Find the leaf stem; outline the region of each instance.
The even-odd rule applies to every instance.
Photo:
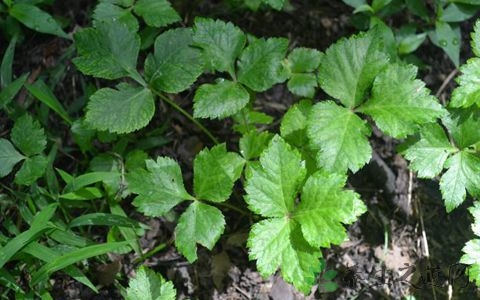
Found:
[[[163,100],[176,110],[178,111],[186,117],[191,121],[210,138],[215,144],[219,144],[219,142],[207,128],[206,128],[189,113],[182,108],[169,98],[161,93],[152,88],[150,88],[152,92]]]

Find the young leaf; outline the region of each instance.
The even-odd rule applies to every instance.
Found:
[[[97,22],[96,27],[92,28],[83,29],[77,32],[74,36],[75,42],[79,56],[73,59],[73,61],[79,70],[85,74],[107,79],[117,79],[136,72],[137,59],[140,47],[140,38],[135,32],[131,31],[127,25],[121,22],[115,21],[109,22]]]
[[[285,57],[288,45],[288,40],[283,38],[271,38],[267,40],[261,39],[256,40],[243,50],[238,63],[238,80],[253,90],[259,92],[267,90],[275,84],[285,81],[287,74],[282,62]]]
[[[146,160],[147,170],[140,169],[136,169],[132,172],[126,175],[129,191],[139,195],[133,200],[133,205],[137,207],[139,211],[148,216],[162,216],[179,203],[185,200],[193,200],[194,198],[187,193],[184,187],[181,170],[178,164],[172,159],[165,157],[158,157],[157,161],[151,160]]]
[[[348,108],[353,108],[362,103],[366,92],[379,72],[385,68],[388,62],[388,58],[384,53],[380,52],[381,41],[379,39],[379,35],[375,29],[370,31],[347,39],[343,39],[328,48],[325,53],[321,61],[320,70],[322,70],[319,80],[320,87],[329,95],[339,100]]]
[[[187,259],[191,263],[197,259],[197,248],[196,244],[198,243],[211,250],[223,232],[224,231],[225,223],[224,217],[220,210],[195,200],[180,217],[175,232],[175,244],[178,249]]]
[[[48,163],[48,161],[45,156],[41,155],[37,155],[30,158],[26,158],[22,166],[15,176],[15,183],[22,185],[30,185],[33,183],[44,174]]]
[[[142,266],[137,270],[135,278],[129,280],[129,286],[126,290],[126,300],[176,300],[176,292],[173,285],[171,281],[166,281],[160,274],[153,271],[149,269],[144,266]]]
[[[181,19],[177,12],[172,8],[170,2],[166,0],[140,0],[135,3],[134,9],[133,7],[135,13],[143,18],[146,24],[153,27],[163,27],[173,23],[181,21]]]
[[[308,141],[307,140],[306,132],[308,116],[312,108],[312,102],[309,100],[303,100],[298,103],[290,107],[283,117],[280,128],[281,136],[289,142],[299,147],[303,147]]]
[[[323,55],[321,52],[315,49],[312,49],[300,47],[301,48],[296,48],[289,54],[287,59],[290,70],[293,73],[304,73],[313,72],[318,69]]]
[[[216,202],[223,202],[231,195],[234,182],[240,177],[245,161],[237,153],[227,152],[225,144],[221,144],[216,146],[209,150],[207,149],[202,150],[195,158],[194,163],[194,190],[196,198]]]
[[[460,67],[461,75],[455,79],[459,86],[454,89],[452,95],[451,100],[448,106],[455,107],[468,107],[474,104],[480,107],[480,87],[478,83],[480,79],[480,58],[473,58],[468,60],[466,64],[465,64]]]
[[[189,88],[203,71],[203,59],[201,50],[190,46],[193,42],[191,29],[182,28],[167,31],[158,36],[155,42],[154,51],[154,55],[149,55],[145,62],[145,75],[151,86],[158,90],[170,93],[178,93]]]
[[[403,138],[410,134],[414,133],[419,125],[433,121],[447,112],[443,108],[433,96],[429,95],[429,90],[425,88],[425,84],[421,81],[416,79],[417,70],[415,66],[409,65],[390,64],[386,69],[377,76],[374,82],[372,90],[372,97],[358,108],[358,111],[371,115],[379,128],[387,134],[396,138]]]
[[[255,158],[259,156],[267,146],[273,136],[272,134],[266,131],[262,132],[258,132],[255,130],[246,133],[240,138],[239,145],[241,155],[246,159],[244,160],[250,160]]]
[[[45,134],[44,130],[41,126],[38,121],[34,120],[30,115],[26,114],[25,115],[17,119],[12,130],[11,135],[11,139],[15,146],[21,150],[23,154],[27,156],[31,156],[37,154],[42,153],[45,148],[47,143]]]
[[[220,72],[229,72],[230,76],[234,76],[235,72],[234,68],[236,60],[244,48],[246,41],[245,35],[240,29],[229,22],[227,23],[222,21],[202,18],[196,18],[194,25],[194,33],[193,38],[194,44],[204,50],[204,56],[207,61],[207,65]]]
[[[317,88],[317,79],[316,75],[308,73],[302,73],[298,74],[292,74],[287,84],[289,91],[296,95],[310,98],[314,97],[316,86]]]
[[[96,27],[98,23],[105,22],[109,22],[113,21],[114,22],[118,20],[120,24],[121,23],[126,25],[131,32],[137,32],[139,28],[139,25],[137,20],[132,14],[129,9],[125,9],[113,4],[109,3],[99,3],[95,8],[92,18],[93,18],[93,25]]]
[[[307,132],[312,148],[319,151],[317,155],[317,164],[332,172],[336,172],[342,174],[346,173],[348,168],[354,173],[369,161],[372,154],[372,150],[367,137],[371,134],[371,130],[363,120],[350,110],[337,105],[333,101],[319,102],[314,106],[308,118],[307,127]]]
[[[418,177],[423,178],[432,178],[438,175],[443,169],[445,162],[450,154],[457,149],[451,145],[442,127],[437,124],[427,124],[422,127],[420,133],[420,140],[409,147],[405,152],[405,158],[411,161],[410,167],[418,173]]]
[[[194,118],[215,118],[222,119],[236,113],[248,104],[250,97],[249,93],[241,84],[227,80],[221,80],[220,82],[213,84],[203,84],[197,89],[194,98]]]
[[[0,138],[0,177],[4,177],[10,173],[15,165],[19,162],[26,158],[26,157],[19,153],[8,140]]]
[[[116,133],[128,133],[145,127],[150,121],[153,116],[155,109],[154,98],[150,90],[142,87],[134,87],[124,83],[117,85],[118,89],[104,88],[97,91],[91,96],[87,107],[86,122],[94,128],[98,130],[105,130]]]

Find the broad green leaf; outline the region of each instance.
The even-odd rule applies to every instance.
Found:
[[[290,107],[288,111],[285,113],[281,122],[280,130],[281,136],[289,142],[299,147],[302,147],[308,143],[306,130],[307,126],[307,122],[309,113],[312,108],[312,102],[309,100],[303,100],[298,103]]]
[[[430,39],[434,44],[443,49],[443,51],[447,54],[457,68],[459,65],[460,48],[461,40],[461,34],[459,26],[444,22],[438,20],[436,23],[435,31],[429,32]]]
[[[300,47],[301,48],[296,48],[289,54],[287,58],[289,67],[292,73],[302,73],[313,72],[317,70],[320,64],[323,54],[319,51],[315,49],[306,48]]]
[[[418,173],[418,177],[423,178],[433,178],[439,174],[443,169],[445,162],[450,154],[456,150],[456,148],[450,144],[449,140],[445,133],[444,129],[439,124],[433,123],[435,124],[427,124],[423,126],[420,131],[420,139],[405,151],[405,158],[410,160],[410,167]]]
[[[440,188],[445,204],[448,213],[460,205],[465,199],[467,191],[475,195],[480,191],[480,177],[477,175],[480,174],[480,157],[465,151],[462,151],[449,158],[446,162],[446,166],[448,169],[441,178],[440,183]]]
[[[346,173],[348,169],[355,173],[358,170],[370,160],[372,154],[372,150],[367,137],[371,134],[371,130],[363,120],[350,110],[337,105],[332,101],[328,101],[315,104],[308,118],[307,127],[307,132],[312,148],[319,151],[317,155],[317,163],[328,171],[335,172],[342,174]]]
[[[56,35],[63,38],[70,39],[70,38],[62,29],[59,24],[55,21],[51,15],[35,6],[33,4],[23,3],[15,3],[9,10],[9,14],[23,24],[29,28],[39,32]]]
[[[455,107],[468,107],[474,104],[480,105],[480,87],[478,83],[480,80],[480,58],[473,58],[468,60],[466,64],[462,65],[460,68],[461,75],[455,79],[459,86],[454,89],[452,95],[451,100],[448,106]]]
[[[318,85],[317,83],[317,79],[316,75],[308,73],[301,73],[297,74],[292,74],[287,84],[289,91],[296,95],[311,98],[313,98],[315,94],[315,91]]]
[[[265,217],[282,217],[293,211],[296,196],[300,189],[305,179],[306,173],[306,169],[300,154],[283,140],[280,136],[276,135],[272,140],[267,148],[260,157],[261,169],[253,168],[245,187],[247,194],[245,198],[250,210]]]
[[[475,24],[473,32],[471,34],[471,46],[472,50],[477,57],[480,57],[480,20],[477,20]]]
[[[129,286],[126,290],[126,300],[176,300],[176,291],[173,286],[172,282],[165,280],[160,274],[153,271],[149,269],[144,266],[142,266],[137,270],[135,278],[130,279]]]
[[[426,88],[423,81],[416,79],[417,69],[414,65],[405,65],[391,64],[382,72],[376,78],[373,85],[371,98],[359,107],[358,111],[371,115],[380,129],[387,134],[396,138],[403,138],[415,132],[419,125],[435,121],[435,119],[445,114],[446,112],[436,98],[430,95],[430,91]]]
[[[278,268],[280,268],[284,280],[288,282],[293,283],[296,288],[306,294],[308,294],[313,284],[309,279],[321,270],[318,261],[321,253],[318,247],[313,247],[308,244],[304,238],[297,223],[293,220],[286,218],[275,218],[262,221],[253,225],[252,229],[250,233],[247,245],[249,249],[249,258],[257,260],[257,268],[263,277],[267,277],[275,273]]]
[[[255,130],[248,132],[241,137],[239,143],[240,153],[246,160],[250,160],[260,156],[263,151],[267,146],[273,135],[266,131],[262,132],[258,132]]]
[[[46,157],[42,155],[37,155],[35,156],[26,158],[22,166],[15,176],[15,183],[22,185],[30,185],[38,179],[43,176],[48,165],[48,161]]]
[[[358,194],[354,193],[353,191],[343,190],[346,181],[346,177],[336,174],[332,174],[317,172],[308,179],[304,185],[300,203],[295,210],[293,217],[301,226],[303,235],[310,245],[317,247],[329,247],[333,244],[341,244],[347,237],[344,226],[341,223],[348,224],[355,222],[358,216],[366,212],[366,207],[360,199]]]
[[[326,51],[321,61],[320,68],[319,83],[321,88],[329,95],[339,100],[348,108],[354,108],[363,102],[365,94],[373,82],[378,73],[382,71],[386,66],[388,62],[388,58],[384,53],[380,52],[381,41],[376,30],[372,30],[367,33],[363,33],[348,39],[343,39],[329,47]]]
[[[204,56],[208,66],[220,72],[229,72],[232,77],[235,73],[235,62],[244,48],[246,41],[245,35],[240,29],[229,22],[227,23],[220,20],[216,20],[203,18],[195,18],[193,40],[195,45],[203,49],[204,53]]]
[[[146,24],[153,27],[163,27],[173,23],[181,21],[181,19],[177,12],[172,8],[170,2],[166,0],[140,0],[135,3],[134,10],[135,13],[143,18]]]
[[[478,130],[480,123],[480,110],[476,107],[471,107],[467,109],[451,109],[449,115],[445,116],[442,120],[443,123],[448,130],[453,139],[453,141],[458,148],[463,149],[467,148],[476,144],[480,142],[480,130]]]
[[[145,62],[145,75],[151,86],[155,89],[169,93],[178,93],[189,88],[202,73],[204,64],[201,50],[190,45],[193,43],[192,35],[193,36],[192,30],[187,28],[171,29],[163,33],[156,38],[154,49],[154,55],[149,55]]]
[[[11,135],[11,139],[14,145],[19,149],[27,156],[38,154],[43,152],[45,148],[47,143],[45,134],[44,130],[41,126],[38,121],[34,120],[30,115],[26,114],[21,117],[17,119],[12,130]]]
[[[11,102],[21,89],[26,81],[28,77],[28,74],[24,74],[5,87],[1,89],[0,94],[0,109],[7,105]]]
[[[217,208],[195,201],[187,209],[179,218],[175,231],[175,244],[178,249],[187,259],[191,263],[197,259],[197,243],[211,250],[223,232],[225,227],[225,221],[222,212]]]
[[[66,111],[63,106],[53,93],[51,89],[40,79],[33,84],[28,84],[25,86],[30,93],[36,98],[46,105],[60,116],[67,124],[72,125],[72,120]]]
[[[6,176],[12,171],[14,166],[19,162],[25,159],[26,157],[19,153],[8,140],[0,138],[0,178]]]
[[[109,3],[99,3],[95,8],[92,16],[93,20],[93,25],[96,27],[98,23],[105,22],[118,21],[118,22],[126,25],[130,31],[134,32],[138,32],[139,25],[137,20],[132,14],[129,9],[125,9],[113,4]]]
[[[107,79],[116,79],[130,75],[136,72],[137,59],[140,47],[140,39],[138,35],[129,29],[127,25],[117,21],[113,22],[97,22],[96,27],[92,28],[83,29],[77,32],[74,36],[75,42],[79,56],[73,59],[73,61],[79,70],[85,74]]]
[[[239,83],[227,80],[221,80],[220,82],[213,84],[203,84],[197,89],[194,98],[194,118],[209,118],[213,119],[215,118],[222,119],[236,113],[248,104],[250,96],[247,90]]]
[[[237,154],[232,152],[227,152],[225,144],[221,144],[209,149],[204,149],[195,157],[194,164],[194,192],[197,199],[206,200],[216,202],[222,202],[228,199],[232,191],[234,183],[240,176],[245,162],[244,159]]]
[[[97,91],[91,96],[87,107],[86,122],[94,128],[98,130],[104,130],[116,133],[128,133],[145,127],[150,121],[153,116],[155,109],[154,98],[150,90],[142,87],[134,87],[124,83],[117,86],[118,89],[104,88]]]
[[[238,80],[251,89],[258,92],[264,91],[270,88],[275,84],[283,82],[287,79],[287,73],[282,63],[285,57],[288,45],[288,40],[283,38],[271,38],[267,40],[261,39],[256,40],[244,49],[240,57],[238,64]]]
[[[165,157],[158,157],[157,161],[151,160],[146,161],[147,170],[137,169],[126,175],[129,191],[139,195],[133,200],[133,205],[137,207],[139,211],[148,216],[162,216],[179,203],[185,200],[193,200],[194,198],[188,194],[184,187],[182,175],[180,167],[173,159]]]

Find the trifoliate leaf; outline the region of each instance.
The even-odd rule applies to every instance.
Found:
[[[405,152],[405,158],[410,160],[410,167],[418,173],[418,177],[423,178],[433,178],[439,174],[443,169],[445,162],[450,154],[454,152],[456,148],[452,146],[442,127],[435,123],[427,124],[422,127],[420,131],[420,139],[412,145],[407,148]]]
[[[139,28],[139,25],[137,20],[132,14],[129,9],[125,9],[113,4],[109,3],[99,3],[95,8],[92,18],[93,18],[93,25],[96,27],[98,23],[105,22],[113,22],[117,21],[126,25],[131,32],[137,32]]]
[[[135,13],[143,18],[146,24],[153,27],[163,27],[173,23],[181,21],[181,19],[177,12],[172,8],[170,2],[166,0],[140,0],[135,3],[134,10]]]
[[[189,88],[202,73],[204,64],[201,50],[191,46],[193,42],[191,29],[183,28],[168,30],[157,37],[154,47],[154,55],[149,55],[145,62],[145,75],[147,79],[154,88],[169,93],[178,93]]]
[[[447,212],[449,212],[460,205],[465,199],[466,195],[466,191],[468,191],[472,194],[478,194],[480,187],[480,177],[477,175],[480,174],[480,157],[465,151],[462,151],[450,157],[446,162],[446,166],[448,169],[441,178],[440,183],[440,188],[445,204]]]
[[[17,119],[12,130],[11,135],[11,139],[13,143],[21,152],[27,156],[31,156],[33,155],[42,153],[45,148],[47,143],[45,134],[44,130],[41,126],[38,121],[34,120],[30,115],[27,114]]]
[[[195,158],[194,163],[194,191],[197,199],[206,200],[216,202],[223,202],[229,197],[232,192],[234,183],[240,176],[245,162],[244,159],[237,154],[232,152],[227,152],[225,144],[221,144],[216,146],[209,150],[207,149],[202,150]]]
[[[214,207],[195,201],[187,209],[180,217],[175,232],[175,244],[178,249],[187,259],[191,263],[197,259],[197,243],[202,245],[208,249],[211,250],[223,232],[224,231],[225,223],[224,217],[221,211]]]
[[[341,244],[347,237],[344,226],[341,223],[348,224],[355,222],[357,217],[366,211],[366,207],[360,199],[358,194],[354,193],[353,191],[343,190],[346,181],[346,177],[336,174],[331,174],[318,172],[308,178],[304,186],[300,203],[294,212],[293,217],[301,226],[303,235],[310,245],[317,247],[330,247],[330,244]]]
[[[313,72],[318,69],[323,55],[320,51],[314,49],[304,48],[295,48],[288,56],[287,61],[288,59],[288,63],[291,73],[304,73]]]
[[[317,247],[312,247],[305,241],[298,225],[296,222],[287,218],[275,218],[258,222],[253,226],[249,236],[248,244],[249,252],[249,259],[257,259],[257,268],[263,277],[267,277],[271,275],[280,267],[283,279],[288,282],[293,283],[296,288],[304,293],[309,293],[314,282],[308,282],[310,278],[320,271],[319,257],[321,257],[321,253]]]
[[[176,300],[176,292],[174,288],[173,283],[164,279],[161,275],[143,266],[137,270],[135,278],[130,279],[129,286],[126,290],[126,300]]]
[[[303,100],[298,103],[290,107],[283,117],[280,128],[281,135],[285,139],[290,143],[295,145],[299,147],[303,147],[307,142],[307,136],[306,132],[308,116],[312,108],[312,104],[310,100]]]
[[[326,51],[321,61],[320,67],[321,73],[319,80],[320,87],[329,95],[339,100],[348,108],[353,108],[362,103],[366,92],[379,72],[385,68],[388,62],[388,57],[383,53],[379,51],[382,44],[375,29],[370,31],[347,39],[343,39],[329,47]]]
[[[463,74],[456,78],[456,82],[460,85],[453,90],[451,101],[448,106],[455,107],[468,107],[474,104],[480,105],[480,87],[478,83],[480,80],[480,58],[472,58],[465,64],[460,67],[460,72]]]
[[[238,80],[253,90],[259,92],[264,91],[270,88],[275,84],[283,82],[287,79],[287,73],[282,63],[285,57],[288,45],[288,40],[283,38],[271,38],[267,40],[259,39],[250,44],[242,53],[238,65]]]
[[[15,176],[15,183],[22,185],[30,185],[38,179],[44,175],[48,162],[47,158],[42,155],[37,155],[35,156],[26,158],[22,166]]]
[[[126,175],[129,191],[139,195],[133,200],[133,205],[137,207],[139,211],[148,216],[162,216],[182,201],[194,199],[184,188],[181,170],[177,162],[172,159],[165,157],[158,157],[157,161],[151,160],[146,161],[147,170],[137,169]]]
[[[318,103],[314,105],[308,119],[307,128],[307,132],[312,148],[319,151],[317,155],[317,163],[328,171],[335,172],[342,174],[346,173],[348,168],[354,173],[369,161],[372,154],[372,150],[367,137],[371,134],[371,130],[363,120],[350,110],[337,105],[332,101],[327,101]]]
[[[9,174],[17,163],[26,158],[18,152],[8,140],[0,138],[0,177],[3,177]]]
[[[228,23],[218,20],[200,18],[196,18],[194,25],[194,34],[193,36],[194,44],[204,50],[204,56],[208,66],[220,72],[228,72],[233,76],[235,72],[234,68],[236,59],[238,58],[244,47],[246,42],[246,36],[240,29],[229,22]]]
[[[390,136],[397,138],[403,138],[417,130],[418,126],[425,123],[432,122],[446,113],[442,106],[438,102],[435,97],[429,95],[429,91],[421,80],[415,79],[417,72],[417,68],[412,65],[407,65],[391,64],[382,72],[377,77],[374,82],[372,92],[372,97],[368,101],[361,105],[358,111],[371,115],[380,129]]]
[[[75,42],[79,56],[73,59],[73,61],[79,70],[85,74],[107,79],[116,79],[127,76],[136,71],[137,59],[140,46],[140,38],[135,32],[131,31],[127,25],[118,21],[112,22],[97,22],[96,27],[92,28],[83,29],[77,32],[74,36]]]
[[[240,138],[239,145],[241,155],[247,160],[250,160],[260,156],[263,151],[267,146],[270,140],[272,139],[273,135],[267,131],[261,132],[257,132],[255,129],[246,133]]]
[[[238,112],[248,104],[250,97],[249,93],[241,84],[227,80],[223,80],[214,84],[203,84],[197,89],[194,98],[194,118],[215,118],[222,119]]]
[[[289,91],[296,95],[310,98],[314,98],[315,90],[317,87],[317,79],[316,75],[308,73],[300,73],[298,74],[292,74],[287,84]]]
[[[448,130],[453,139],[456,146],[461,149],[464,149],[474,145],[480,142],[480,130],[478,130],[480,127],[480,110],[475,107],[471,107],[467,109],[451,109],[449,115],[445,116],[442,120],[443,123]]]
[[[150,90],[142,87],[134,87],[124,83],[117,86],[118,90],[109,88],[103,88],[97,91],[91,96],[87,107],[86,122],[94,128],[98,130],[104,130],[116,133],[128,133],[145,127],[150,121],[153,116],[155,109],[154,98]]]

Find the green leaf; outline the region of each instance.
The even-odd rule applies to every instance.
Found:
[[[234,68],[236,60],[244,48],[246,41],[245,35],[240,29],[229,22],[227,23],[220,20],[216,20],[203,18],[195,18],[193,40],[195,45],[203,49],[205,58],[207,61],[207,65],[220,72],[229,72],[231,76],[234,76],[235,72]]]
[[[10,15],[22,23],[27,27],[36,31],[49,34],[56,35],[63,38],[70,39],[70,38],[62,29],[59,24],[55,21],[51,15],[31,4],[23,3],[15,3],[9,10]]]
[[[12,73],[14,56],[15,52],[15,47],[17,42],[17,38],[15,35],[10,41],[3,55],[2,60],[0,66],[0,87],[3,89],[10,85],[12,81]],[[3,90],[0,94],[0,106],[2,102],[3,102],[1,96]]]
[[[124,83],[117,85],[118,89],[104,88],[97,91],[91,96],[87,107],[86,122],[94,128],[98,130],[104,130],[116,133],[128,133],[145,127],[150,121],[153,116],[155,109],[154,98],[150,90],[142,87],[134,87]]]
[[[323,54],[319,51],[315,49],[306,48],[300,47],[301,48],[296,48],[289,54],[287,58],[289,67],[292,73],[302,73],[313,72],[317,70],[320,64]]]
[[[467,273],[469,277],[472,281],[476,279],[477,283],[480,279],[480,239],[476,238],[468,241],[462,250],[465,254],[461,258],[459,262],[465,264],[470,265]],[[469,210],[472,215],[474,219],[472,226],[473,231],[476,236],[480,236],[480,205],[478,202],[474,202],[474,206],[469,208]]]
[[[441,21],[452,23],[450,22],[461,22],[465,21],[474,16],[477,12],[478,11],[478,7],[467,5],[451,3],[443,10],[443,13],[440,18]]]
[[[460,205],[465,199],[467,190],[472,194],[477,194],[480,190],[480,179],[478,175],[480,172],[480,159],[479,157],[465,151],[461,151],[448,159],[446,163],[447,170],[440,179],[440,188],[446,207],[448,213]]]
[[[38,179],[43,176],[48,165],[48,161],[46,157],[42,155],[36,155],[38,156],[30,157],[26,158],[22,166],[15,176],[15,183],[22,185],[30,185]]]
[[[339,287],[337,283],[333,282],[327,282],[323,284],[323,288],[324,287],[326,291],[331,292],[335,291],[338,287]]]
[[[140,224],[136,221],[127,217],[119,215],[104,213],[91,213],[89,214],[82,215],[74,219],[68,224],[69,228],[77,227],[82,226],[114,226],[125,227],[138,228]]]
[[[134,10],[135,13],[143,18],[146,24],[153,27],[162,27],[181,21],[181,19],[177,12],[172,8],[170,2],[166,0],[140,0],[135,3]]]
[[[381,42],[375,29],[370,31],[347,39],[343,39],[328,48],[323,57],[320,66],[321,74],[319,78],[320,87],[329,95],[341,101],[341,103],[350,108],[354,108],[363,102],[366,91],[368,90],[376,76],[385,68],[388,62],[388,57],[380,51]]]
[[[327,271],[322,275],[322,279],[330,281],[333,280],[338,273],[337,271],[333,270],[329,270]]]
[[[460,48],[461,40],[461,34],[459,26],[452,26],[448,23],[440,21],[437,21],[435,31],[429,33],[430,40],[437,46],[443,49],[443,51],[447,54],[457,68],[459,65]]]
[[[194,198],[187,193],[184,187],[182,175],[180,167],[173,159],[165,157],[158,157],[157,161],[151,160],[146,161],[147,170],[137,169],[126,175],[129,191],[139,195],[133,200],[133,205],[137,207],[139,211],[148,216],[162,216],[179,203],[185,200],[194,200]]]
[[[471,46],[472,50],[477,57],[480,57],[480,20],[477,20],[475,24],[473,32],[471,34]]]
[[[187,28],[181,28],[177,29],[169,30],[156,37],[154,55],[149,55],[145,62],[145,75],[151,86],[158,90],[170,93],[178,93],[189,88],[203,72],[203,59],[201,50],[190,46],[193,42],[192,36],[193,36],[192,30]]]
[[[11,135],[11,139],[14,145],[22,151],[26,156],[30,156],[41,153],[44,151],[47,142],[44,130],[41,126],[38,121],[34,120],[30,115],[26,114],[21,117],[17,119],[12,130]]]
[[[187,259],[191,263],[197,259],[197,243],[202,245],[208,249],[211,250],[224,231],[225,223],[224,217],[221,211],[214,207],[195,201],[187,209],[180,217],[175,232],[176,237],[175,244],[178,249]]]
[[[93,24],[96,28],[98,23],[105,22],[112,22],[118,21],[118,22],[126,25],[131,32],[137,32],[139,28],[139,25],[137,20],[132,14],[129,9],[124,9],[116,5],[109,3],[99,3],[95,8],[92,16],[93,20]]]
[[[317,155],[317,163],[328,171],[335,172],[342,174],[346,173],[348,169],[355,173],[358,170],[370,160],[372,154],[372,150],[367,137],[371,134],[371,130],[363,120],[350,110],[337,105],[332,101],[327,101],[318,103],[314,105],[307,122],[307,133],[310,140],[310,144],[312,148],[319,151]]]
[[[339,244],[348,238],[342,223],[349,224],[355,222],[358,216],[366,212],[366,207],[359,198],[359,195],[351,191],[342,190],[347,178],[337,174],[332,174],[317,172],[308,179],[304,185],[300,203],[294,212],[293,217],[301,226],[303,235],[310,245],[317,247],[330,247],[330,244]]]
[[[358,111],[371,115],[380,129],[387,134],[396,138],[403,138],[415,132],[419,125],[435,121],[436,118],[440,117],[446,113],[442,106],[435,97],[430,95],[430,91],[426,88],[423,81],[416,79],[417,69],[414,65],[405,65],[391,64],[382,72],[377,77],[374,82],[372,92],[372,97],[366,102],[359,107]]]
[[[474,104],[480,105],[480,87],[478,83],[480,79],[480,58],[473,58],[468,60],[466,64],[462,65],[460,68],[461,75],[455,79],[459,86],[454,89],[452,95],[451,100],[448,106],[455,107],[468,107]]]
[[[248,104],[250,97],[249,93],[241,84],[227,80],[221,80],[220,82],[213,84],[203,84],[197,89],[194,98],[194,118],[209,118],[213,119],[215,118],[222,119],[238,112]]]
[[[25,86],[30,93],[36,98],[46,105],[60,116],[67,124],[72,125],[72,120],[62,105],[53,93],[51,89],[40,79],[33,84],[28,84]]]
[[[313,74],[306,73],[304,74],[292,74],[292,75],[287,84],[289,91],[296,95],[311,98],[313,98],[315,94],[315,90],[317,87],[317,77]]]
[[[267,277],[273,274],[280,267],[283,279],[294,284],[296,288],[304,293],[309,293],[312,286],[308,279],[315,276],[320,270],[320,266],[317,259],[321,257],[321,253],[317,247],[312,247],[305,241],[298,225],[294,221],[287,218],[275,218],[262,221],[258,223],[254,224],[250,233],[247,245],[249,249],[249,259],[257,259],[257,268],[263,277]]]
[[[290,107],[288,111],[284,115],[281,124],[280,128],[281,136],[291,143],[299,147],[303,147],[307,142],[307,134],[306,132],[308,116],[312,108],[312,102],[309,100],[303,100],[298,103]]]
[[[450,154],[456,150],[456,148],[450,144],[449,140],[445,133],[444,129],[439,124],[425,124],[420,131],[420,140],[409,147],[405,152],[405,158],[410,160],[410,166],[414,171],[418,172],[418,177],[423,178],[433,178],[439,174],[443,169],[445,162]]]
[[[480,130],[478,130],[480,123],[480,110],[476,107],[471,107],[468,109],[451,109],[450,114],[444,117],[442,121],[452,137],[455,144],[459,149],[464,149],[475,145],[480,142]]]
[[[107,79],[117,79],[136,72],[137,59],[140,47],[140,38],[136,33],[130,30],[126,24],[117,21],[115,22],[97,22],[96,27],[92,28],[83,29],[77,32],[74,36],[75,42],[79,56],[73,59],[73,61],[79,70],[85,74]]]
[[[129,280],[129,286],[126,290],[126,300],[176,300],[176,292],[173,285],[171,281],[166,281],[160,274],[153,271],[149,269],[144,266],[142,266],[137,270],[135,278]]]
[[[261,154],[266,147],[273,136],[272,134],[266,131],[262,132],[258,132],[255,130],[248,132],[241,137],[239,143],[240,152],[243,157],[247,160],[251,160],[261,155]]]
[[[195,158],[194,163],[194,190],[196,198],[216,202],[223,202],[229,197],[232,192],[234,183],[240,176],[245,162],[244,159],[237,154],[232,152],[227,152],[225,144],[220,144],[209,150],[207,149],[202,150]]]
[[[8,140],[0,138],[0,178],[6,176],[12,171],[14,166],[19,162],[26,158],[26,157],[19,153]]]
[[[398,53],[402,55],[405,55],[413,52],[418,49],[418,48],[424,41],[426,37],[426,33],[416,34],[413,33],[406,36],[401,39],[398,44]]]
[[[28,77],[28,74],[24,74],[8,85],[0,91],[0,109],[4,107],[10,103],[22,88]]]
[[[288,40],[283,38],[271,38],[267,40],[259,39],[250,44],[242,53],[238,65],[238,80],[251,89],[258,92],[264,91],[270,88],[275,84],[285,81],[287,76],[285,68],[282,63],[286,55],[288,44]]]
[[[264,3],[268,5],[277,10],[281,10],[283,7],[285,0],[262,0],[263,2]]]
[[[300,154],[283,140],[280,136],[276,135],[271,141],[268,147],[262,154],[260,158],[261,169],[253,168],[251,176],[248,179],[245,188],[247,194],[245,198],[250,210],[265,217],[281,217],[293,211],[295,198],[305,179],[306,173],[306,169]]]

